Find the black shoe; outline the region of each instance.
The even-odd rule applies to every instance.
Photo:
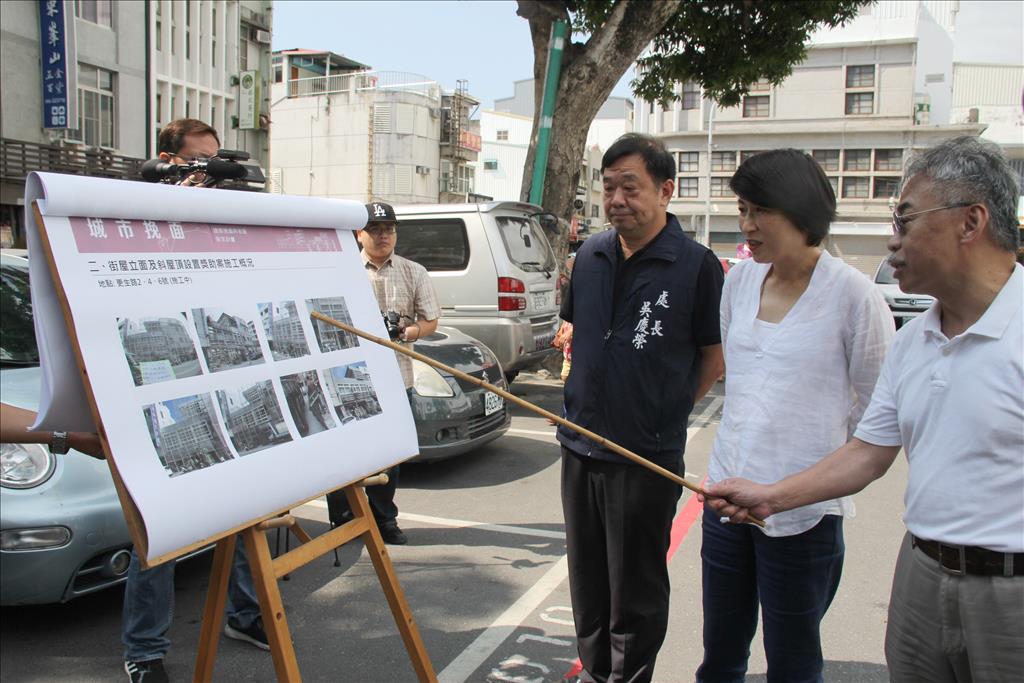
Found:
[[[383,539],[386,544],[395,545],[404,545],[408,543],[408,539],[396,522],[388,522],[380,527],[380,532]]]
[[[132,683],[168,683],[169,679],[164,669],[162,659],[149,660],[136,662],[128,661],[124,661],[124,669]]]
[[[241,623],[233,617],[229,617],[224,630],[225,635],[233,639],[249,643],[261,649],[269,651],[270,647],[263,627],[261,618],[259,616],[249,627],[242,627]]]

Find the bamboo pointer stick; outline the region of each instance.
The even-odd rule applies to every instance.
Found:
[[[602,446],[694,492],[709,498],[713,497],[700,487],[692,484],[676,474],[625,448],[597,434],[485,381],[446,365],[392,341],[371,334],[317,312],[312,312],[312,317],[340,329],[421,361],[435,368],[443,370],[465,381],[487,389],[509,401],[551,420],[588,438]],[[764,522],[754,517],[747,517],[750,522],[764,528]]]

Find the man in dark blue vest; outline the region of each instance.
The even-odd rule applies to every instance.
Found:
[[[694,403],[707,392],[724,370],[718,312],[724,271],[714,254],[685,235],[675,217],[665,211],[674,192],[675,164],[672,156],[655,138],[631,133],[614,142],[602,159],[605,212],[614,229],[588,238],[578,254],[560,317],[574,324],[573,365],[565,387],[566,418],[682,475],[687,422]],[[570,586],[583,681],[650,681],[667,626],[670,587],[666,561],[671,525],[682,487],[561,426],[557,436],[562,445],[562,497],[567,539]]]

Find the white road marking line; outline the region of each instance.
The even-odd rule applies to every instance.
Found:
[[[537,608],[567,577],[567,559],[564,555],[549,569],[541,579],[537,582],[489,626],[437,676],[439,683],[464,683],[496,650]]]
[[[706,408],[694,421],[702,429],[724,402],[724,398],[720,396],[715,396]]]
[[[457,528],[468,528],[499,533],[563,540],[565,536],[564,532],[496,524],[491,524],[462,520],[400,512],[398,517],[404,521],[416,522],[430,525]],[[306,505],[323,509],[327,508],[326,502],[320,499],[315,499],[304,504]]]
[[[540,436],[544,436],[550,438],[553,442],[555,439],[555,432],[554,428],[547,430],[533,430],[517,428],[510,428],[506,433],[513,434],[533,435]]]

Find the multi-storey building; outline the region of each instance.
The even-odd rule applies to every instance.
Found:
[[[266,169],[269,151],[268,133],[271,0],[150,0],[135,2],[108,0],[10,0],[0,3],[0,246],[24,245],[23,206],[25,176],[33,170],[136,180],[141,162],[156,155],[156,141],[161,127],[174,118],[189,116],[211,123],[220,133],[222,147],[247,151],[254,162]]]
[[[514,81],[512,96],[495,100],[495,110],[484,110],[480,116],[481,154],[476,166],[477,189],[480,194],[498,200],[520,200],[525,163],[531,139],[534,108],[534,79]],[[621,135],[633,129],[633,105],[630,99],[611,96],[602,106],[589,126],[586,146],[581,162],[574,207],[576,223],[583,237],[589,232],[603,229],[605,223],[603,210],[600,165],[602,154]]]
[[[829,250],[870,275],[886,252],[893,198],[898,194],[902,168],[910,153],[954,136],[981,133],[986,126],[976,122],[951,122],[953,33],[957,2],[881,2],[865,8],[849,25],[814,34],[806,57],[778,87],[765,82],[756,83],[738,106],[722,109],[705,99],[698,85],[687,83],[677,85],[681,99],[664,108],[654,102],[637,102],[636,130],[658,136],[677,157],[676,195],[669,207],[689,232],[724,256],[731,256],[743,239],[736,218],[735,200],[727,181],[746,156],[767,149],[790,147],[810,152],[828,175],[838,200],[838,216],[826,245]]]
[[[462,201],[473,194],[471,164],[479,150],[479,136],[468,116],[476,101],[468,95],[463,81],[453,93],[445,94],[437,82],[414,73],[373,71],[368,66],[331,52],[298,49],[275,52],[272,98],[274,165],[271,174],[275,191],[301,195],[345,198],[365,202],[376,199],[396,203],[432,203],[455,200]]]
[[[180,415],[176,420],[165,410],[161,411],[161,417],[150,420],[151,430],[156,423],[159,436],[154,439],[160,461],[171,477],[230,460],[231,456],[222,440],[220,428],[214,422],[212,403],[207,396],[201,395],[180,404],[178,408]]]

